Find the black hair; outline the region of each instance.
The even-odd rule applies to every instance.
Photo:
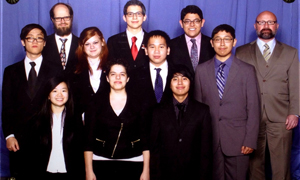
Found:
[[[234,40],[235,38],[235,29],[231,26],[227,24],[220,24],[222,25],[218,25],[217,28],[216,26],[212,32],[212,36],[210,37],[214,38],[214,35],[221,31],[226,31],[224,32],[230,33]]]
[[[111,59],[107,62],[105,72],[106,70],[106,76],[108,76],[110,71],[111,71],[112,66],[115,65],[121,65],[125,68],[127,75],[127,77],[130,77],[130,72],[129,65],[127,61],[128,60],[126,60],[122,58],[113,58],[115,59]]]
[[[55,4],[50,10],[49,15],[50,13],[50,18],[53,19],[54,17],[54,11],[55,7],[59,5],[63,5],[67,7],[69,11],[69,13],[71,17],[72,20],[73,18],[73,10],[71,6],[65,3],[60,3],[62,2]]]
[[[198,14],[202,21],[203,17],[203,15],[202,10],[197,6],[193,5],[190,5],[186,6],[186,7],[182,9],[181,14],[181,18],[182,22],[183,20],[186,15],[187,14],[189,13],[194,14]]]
[[[142,10],[142,14],[145,15],[146,13],[146,9],[144,5],[141,1],[137,0],[131,0],[127,2],[124,7],[123,11],[123,15],[126,15],[127,14],[127,10],[129,6],[140,6]]]
[[[27,25],[23,27],[20,34],[20,38],[21,40],[25,40],[25,39],[29,32],[33,29],[40,29],[42,32],[44,36],[44,40],[46,41],[46,37],[47,35],[46,31],[41,25],[37,24],[27,24]]]
[[[152,37],[161,37],[165,39],[167,47],[169,47],[170,39],[169,35],[165,32],[160,30],[156,30],[149,32],[147,36],[146,43],[145,45],[148,46],[149,39]]]

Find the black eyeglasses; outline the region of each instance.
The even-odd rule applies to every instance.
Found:
[[[189,25],[189,24],[193,23],[197,25],[198,25],[202,22],[201,21],[200,19],[196,19],[192,20],[186,19],[187,20],[183,20],[183,22],[185,25]]]
[[[54,17],[53,19],[57,22],[61,22],[62,20],[66,21],[70,21],[71,20],[71,16],[67,16],[63,17]]]
[[[265,25],[267,23],[269,25],[274,25],[274,24],[278,22],[276,21],[256,21],[257,24],[261,25]]]
[[[40,37],[36,38],[31,37],[27,37],[24,39],[28,40],[26,41],[31,43],[35,41],[35,40],[39,43],[40,43],[44,42],[44,38]]]
[[[138,17],[142,17],[143,15],[143,13],[139,11],[137,12],[133,13],[135,12],[128,12],[125,14],[129,17],[133,17],[135,15]]]

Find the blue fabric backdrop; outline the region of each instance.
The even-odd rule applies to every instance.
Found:
[[[148,17],[143,26],[146,31],[158,29],[166,31],[172,38],[184,33],[179,24],[181,9],[187,5],[193,4],[198,6],[203,10],[204,18],[206,21],[202,30],[203,33],[210,36],[211,32],[217,25],[225,23],[231,25],[236,29],[237,45],[238,46],[255,40],[256,36],[253,26],[256,17],[261,11],[268,10],[274,12],[277,16],[279,25],[279,29],[277,35],[277,39],[298,49],[300,48],[300,38],[299,34],[300,24],[299,22],[300,16],[299,10],[300,6],[300,2],[296,0],[294,3],[286,3],[281,0],[150,0],[140,0],[145,4]],[[74,9],[73,33],[78,36],[83,29],[90,26],[98,26],[103,33],[106,40],[112,35],[116,34],[125,30],[126,25],[122,18],[122,14],[123,8],[127,0],[88,0],[84,1],[80,0],[21,0],[13,5],[9,4],[4,0],[0,0],[0,41],[0,89],[2,93],[2,77],[4,68],[9,65],[21,60],[25,54],[20,42],[19,36],[21,28],[30,23],[36,23],[40,24],[46,29],[48,34],[53,34],[53,27],[49,15],[49,10],[55,3],[60,2],[69,3]],[[0,131],[1,136],[0,171],[0,176],[8,176],[7,152],[3,138],[2,131]]]

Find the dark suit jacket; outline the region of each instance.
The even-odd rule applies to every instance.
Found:
[[[262,107],[263,110],[263,106],[269,119],[273,122],[285,122],[288,115],[297,115],[300,113],[299,106],[299,62],[298,53],[296,49],[283,43],[276,41],[276,45],[267,65],[257,45],[256,40],[250,43],[237,48],[236,53],[237,57],[245,62],[250,64],[254,66],[256,70],[256,74],[259,84],[261,93]]]
[[[223,153],[227,156],[238,156],[243,155],[241,152],[241,147],[245,146],[256,149],[260,118],[260,104],[259,89],[254,67],[234,57],[225,86],[222,100],[220,100],[216,83],[216,80],[214,64],[214,58],[196,67],[195,84],[195,99],[208,105],[209,105],[212,118],[214,144],[214,153],[220,144]]]
[[[177,180],[194,179],[209,180],[212,176],[212,132],[211,117],[209,111],[209,107],[190,98],[188,102],[187,108],[184,114],[183,124],[180,127],[177,123],[172,97],[168,101],[162,104],[154,110],[153,114],[150,140],[151,144],[150,153],[151,160],[153,165],[150,170],[151,174],[151,179],[168,179]]]
[[[149,57],[145,55],[144,45],[145,45],[148,33],[144,31],[144,36],[142,44],[140,48],[137,56],[135,60],[133,60],[130,47],[128,41],[126,31],[121,33],[120,33],[110,37],[107,42],[109,53],[109,59],[118,58],[123,58],[127,60],[129,64],[131,70],[141,67],[145,66],[149,61],[148,58]]]
[[[38,74],[36,88],[36,92],[35,96],[31,99],[28,92],[28,87],[25,70],[24,64],[24,60],[21,61],[7,67],[6,67],[4,71],[2,91],[2,114],[3,132],[5,137],[11,134],[14,134],[19,144],[21,149],[23,144],[22,140],[25,133],[28,129],[28,123],[33,114],[37,112],[39,107],[41,106],[44,88],[45,85],[48,79],[58,74],[56,70],[52,65],[48,63],[47,59],[43,58],[41,66]]]
[[[63,70],[61,61],[57,45],[55,39],[55,34],[54,34],[47,36],[46,43],[46,45],[43,50],[43,56],[47,58],[57,69],[62,70]],[[67,75],[73,74],[74,70],[75,72],[76,65],[78,61],[77,56],[76,58],[75,52],[78,46],[78,37],[73,34],[72,35],[72,40],[68,57],[67,61],[66,68],[64,71]]]
[[[188,67],[190,71],[190,72],[194,72],[194,71],[190,57],[187,45],[186,43],[185,34],[182,35],[177,37],[171,40],[170,45],[170,53],[169,57],[170,61],[171,62],[176,65],[177,64],[182,64]],[[210,43],[211,38],[203,34],[202,33],[201,42],[199,64],[204,62],[212,58],[215,54],[215,52]]]

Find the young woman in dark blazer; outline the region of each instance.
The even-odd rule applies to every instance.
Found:
[[[129,81],[128,72],[128,66],[126,61],[121,59],[108,61],[107,70],[107,80],[110,86],[110,92],[104,93],[100,100],[86,112],[86,131],[87,143],[84,151],[86,170],[86,180],[92,180],[99,179],[104,180],[108,179],[112,180],[116,179],[145,180],[149,180],[149,151],[147,145],[144,113],[139,102],[133,95],[126,91],[125,84]]]
[[[33,173],[33,177],[37,179],[49,180],[56,179],[84,179],[84,168],[83,147],[82,143],[83,129],[81,115],[74,112],[73,103],[73,99],[67,82],[61,77],[54,77],[49,80],[45,89],[45,100],[41,110],[35,118],[35,125],[32,131],[32,139],[33,147],[32,162],[34,162]]]

